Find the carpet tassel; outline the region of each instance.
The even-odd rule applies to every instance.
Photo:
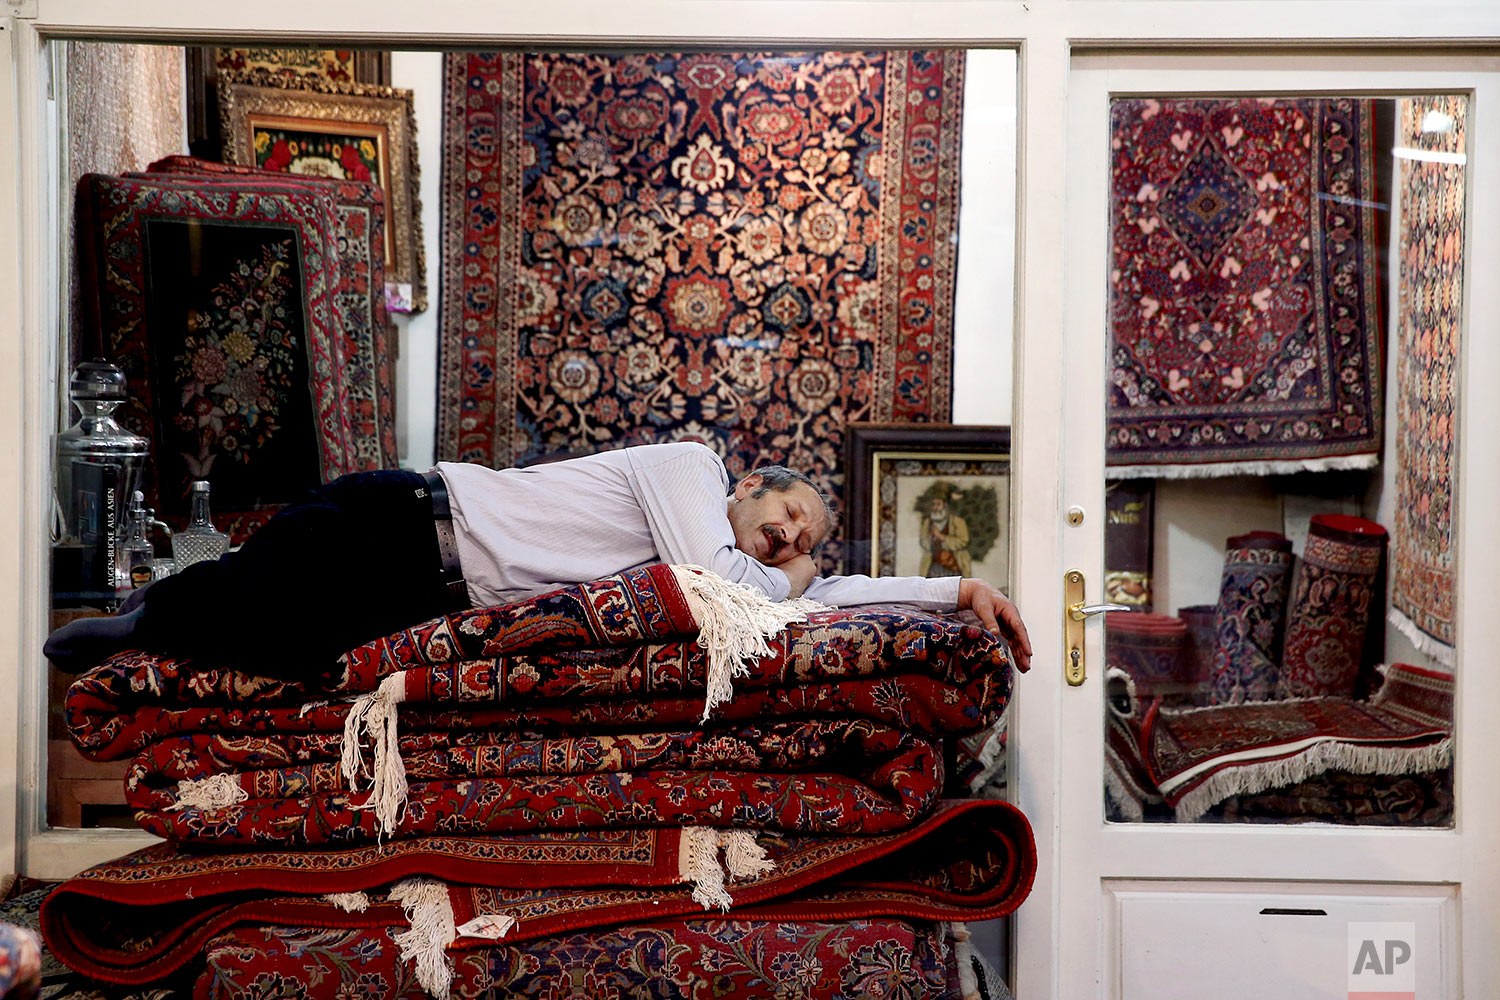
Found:
[[[359,778],[368,777],[371,783],[370,792],[363,803],[351,807],[356,810],[374,809],[382,836],[393,833],[405,808],[408,786],[398,743],[398,707],[406,698],[405,675],[399,672],[386,677],[376,691],[356,698],[346,718],[342,744],[341,770],[352,791],[359,791]],[[371,747],[371,763],[367,768],[362,755],[361,729],[369,736]]]
[[[327,893],[323,898],[345,912],[365,912],[371,903],[366,892],[356,891],[351,892]]]
[[[707,686],[702,721],[706,722],[716,707],[733,699],[733,678],[746,676],[754,660],[772,655],[773,651],[767,640],[790,624],[805,621],[809,615],[831,609],[805,597],[774,603],[761,591],[749,585],[731,582],[700,567],[673,565],[673,569],[699,628],[698,641],[708,655]]]
[[[249,794],[239,783],[235,775],[226,773],[195,780],[187,779],[179,782],[177,786],[177,801],[165,811],[175,811],[192,808],[210,812],[219,810],[248,800]]]
[[[752,878],[773,871],[776,865],[765,856],[764,848],[756,842],[752,830],[734,829],[721,831],[713,828],[691,826],[682,828],[679,852],[679,881],[688,882],[695,886],[691,897],[707,910],[716,907],[727,913],[733,901],[727,890],[727,874],[737,878]],[[724,850],[724,864],[720,864],[719,853],[721,846]]]
[[[410,925],[409,929],[395,934],[392,939],[399,949],[401,961],[414,961],[418,983],[434,998],[448,998],[454,972],[445,951],[457,935],[454,914],[446,885],[433,879],[409,878],[394,885],[390,891],[390,899],[402,905]]]

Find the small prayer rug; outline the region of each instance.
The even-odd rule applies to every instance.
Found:
[[[190,482],[205,478],[212,484],[215,521],[238,542],[279,507],[320,482],[360,468],[354,413],[348,403],[343,280],[337,201],[327,189],[292,180],[257,177],[155,174],[119,177],[91,174],[81,179],[77,194],[77,234],[86,352],[120,363],[129,379],[130,399],[116,412],[122,423],[151,440],[147,501],[170,520],[186,521]]]
[[[1371,102],[1364,99],[1124,100],[1112,104],[1112,248],[1107,474],[1114,478],[1257,474],[1374,466],[1380,456],[1383,409]]]
[[[1181,821],[1193,821],[1223,799],[1294,784],[1331,770],[1386,776],[1422,773],[1443,769],[1452,763],[1453,679],[1448,675],[1403,664],[1391,664],[1380,691],[1369,702],[1340,697],[1317,697],[1173,711],[1152,703],[1137,720],[1125,720],[1126,728],[1137,733],[1134,747],[1113,738],[1110,750],[1150,776],[1150,789],[1162,795]]]
[[[1305,697],[1321,695],[1355,696],[1372,608],[1379,608],[1382,595],[1375,594],[1375,585],[1385,553],[1387,534],[1382,526],[1362,518],[1337,514],[1312,516],[1302,557],[1293,575],[1282,658],[1277,687],[1278,697]]]
[[[721,454],[735,477],[766,461],[802,468],[838,496],[843,428],[852,421],[945,421],[949,416],[964,53],[943,50],[780,53],[456,53],[446,56],[437,458],[505,467],[547,457],[666,440],[701,440]]]
[[[1211,680],[1211,702],[1223,704],[1265,700],[1273,697],[1280,665],[1287,591],[1293,560],[1291,541],[1277,533],[1256,531],[1228,539],[1221,589],[1214,622],[1217,636]]]
[[[394,340],[385,301],[385,246],[386,204],[383,190],[376,184],[353,180],[294,175],[184,156],[168,156],[149,165],[148,174],[233,176],[297,182],[325,190],[334,197],[341,276],[335,295],[343,312],[342,360],[346,375],[341,391],[348,397],[344,406],[354,421],[352,444],[355,454],[352,472],[397,467]]]
[[[1464,164],[1402,158],[1398,160],[1400,213],[1397,331],[1395,489],[1391,545],[1392,621],[1421,651],[1450,666],[1454,656],[1455,548],[1453,508],[1457,494],[1456,461],[1457,364],[1461,353],[1464,201]],[[1400,146],[1447,154],[1464,154],[1467,99],[1462,96],[1437,96],[1398,100]],[[1448,127],[1428,128],[1430,116]]]

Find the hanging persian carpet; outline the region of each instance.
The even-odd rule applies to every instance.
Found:
[[[1398,184],[1400,209],[1395,448],[1396,462],[1391,561],[1393,583],[1391,621],[1423,651],[1446,665],[1453,665],[1455,593],[1453,499],[1456,495],[1456,438],[1454,432],[1462,300],[1464,166],[1460,155],[1455,162],[1401,158]],[[1460,95],[1404,99],[1398,102],[1399,145],[1440,154],[1463,154],[1465,144],[1466,99]]]
[[[1260,474],[1369,467],[1377,463],[1382,445],[1381,357],[1371,102],[1351,99],[1133,100],[1115,101],[1111,117],[1112,249],[1107,474],[1114,478]]]
[[[716,449],[736,476],[767,460],[802,468],[836,492],[844,426],[850,421],[942,421],[949,417],[963,52],[895,52],[574,54],[458,53],[445,57],[443,243],[437,457],[497,466],[654,441],[697,439]]]

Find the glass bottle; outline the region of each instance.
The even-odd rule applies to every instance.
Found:
[[[121,589],[135,589],[150,583],[153,577],[154,550],[150,540],[151,512],[144,504],[144,497],[141,491],[134,491],[128,512],[128,530],[122,549],[122,578],[120,582]]]
[[[210,516],[209,499],[210,484],[205,480],[195,480],[190,487],[190,519],[187,526],[173,535],[172,544],[176,572],[180,572],[194,563],[218,558],[229,550],[230,536],[215,529]]]

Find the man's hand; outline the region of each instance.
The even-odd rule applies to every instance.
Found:
[[[1015,605],[997,589],[980,578],[964,578],[959,585],[958,610],[973,610],[986,629],[1000,636],[1002,622],[1005,635],[1010,641],[1017,669],[1023,671],[1029,669],[1032,651],[1026,627]]]
[[[776,564],[776,568],[783,570],[792,585],[788,596],[792,598],[800,597],[813,580],[818,575],[816,565],[810,555],[799,553]]]

